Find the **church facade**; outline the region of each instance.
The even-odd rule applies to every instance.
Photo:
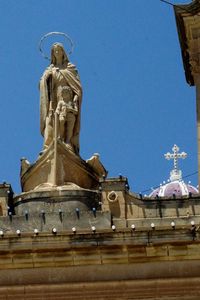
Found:
[[[127,177],[119,176],[115,178],[107,178],[107,172],[96,153],[86,161],[79,156],[79,148],[80,114],[82,94],[81,83],[75,66],[70,63],[62,44],[57,43],[52,46],[51,63],[44,72],[40,84],[41,106],[41,133],[44,137],[44,146],[36,161],[32,165],[24,158],[21,162],[21,178],[22,194],[14,195],[11,185],[6,183],[0,184],[0,299],[121,299],[131,300],[148,299],[176,300],[174,299],[199,300],[200,296],[200,198],[198,189],[184,182],[181,171],[178,167],[178,160],[187,156],[186,152],[180,152],[177,144],[172,148],[173,153],[168,152],[165,157],[174,161],[169,181],[156,189],[147,196],[136,194],[130,191]],[[200,94],[200,1],[196,0],[188,4],[174,7],[187,83],[195,85],[197,90],[197,123],[199,150],[200,148],[200,132],[199,128],[200,112],[199,108]]]

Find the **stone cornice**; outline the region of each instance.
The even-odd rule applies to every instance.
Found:
[[[197,0],[187,5],[182,5],[174,6],[176,20],[178,32],[182,55],[186,78],[187,82],[191,85],[195,84],[194,80],[195,74],[200,72],[199,61],[199,50],[199,46],[195,45],[194,47],[195,40],[200,37],[200,4],[199,0]]]

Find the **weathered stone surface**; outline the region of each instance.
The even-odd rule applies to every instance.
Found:
[[[105,282],[107,281],[92,283],[69,283],[55,284],[51,286],[41,284],[32,286],[33,285],[18,287],[19,286],[8,287],[10,286],[0,288],[1,296],[0,294],[0,299],[64,299],[71,299],[69,300],[82,299],[87,300],[92,299],[96,299],[100,300],[111,299],[119,300],[123,299],[128,300],[149,299],[158,300],[156,299],[169,300],[177,300],[181,299],[188,300],[198,300],[200,295],[198,287],[200,281],[198,277],[194,279],[190,279],[176,280],[175,279],[165,280],[161,279],[156,281],[152,280],[144,281],[146,280],[134,281],[117,281]]]
[[[191,299],[197,300],[200,295],[198,287],[200,281],[199,277],[200,259],[200,240],[198,235],[196,240],[189,242],[190,232],[183,230],[153,232],[158,242],[158,234],[162,235],[161,243],[154,244],[152,238],[148,232],[131,231],[115,232],[108,230],[94,234],[90,233],[74,234],[64,233],[56,235],[41,233],[37,236],[23,233],[19,238],[7,233],[0,241],[0,288],[1,296],[8,297],[3,299],[9,299],[13,295],[17,299],[63,299],[94,299],[129,299]],[[173,234],[175,242],[164,242],[166,235]],[[182,242],[179,241],[182,235]]]
[[[82,189],[74,185],[68,185],[61,187],[56,187],[49,189],[49,188],[37,190],[20,194],[13,199],[13,203],[16,215],[24,215],[25,211],[29,213],[35,213],[33,212],[41,213],[42,210],[47,213],[58,212],[60,208],[64,212],[73,212],[77,209],[84,211],[90,211],[94,208],[96,209],[100,209],[101,196],[99,192],[90,190]]]

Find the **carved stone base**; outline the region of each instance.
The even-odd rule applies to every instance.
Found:
[[[62,186],[71,183],[78,185],[80,187],[87,189],[95,189],[98,187],[100,176],[90,165],[74,153],[67,145],[62,142],[58,140],[57,143],[57,156],[55,156],[54,142],[49,147],[37,160],[34,164],[30,165],[26,164],[24,168],[25,160],[22,161],[21,176],[21,183],[22,191],[25,192],[33,190],[37,190],[43,188],[50,188],[50,189],[54,186]]]

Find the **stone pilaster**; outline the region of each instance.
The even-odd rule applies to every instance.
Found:
[[[186,78],[187,82],[191,85],[196,85],[196,100],[197,122],[197,135],[198,157],[198,182],[200,188],[200,12],[199,14],[200,8],[200,2],[196,0],[186,5],[175,6],[175,13],[177,24],[179,37],[181,48]]]

